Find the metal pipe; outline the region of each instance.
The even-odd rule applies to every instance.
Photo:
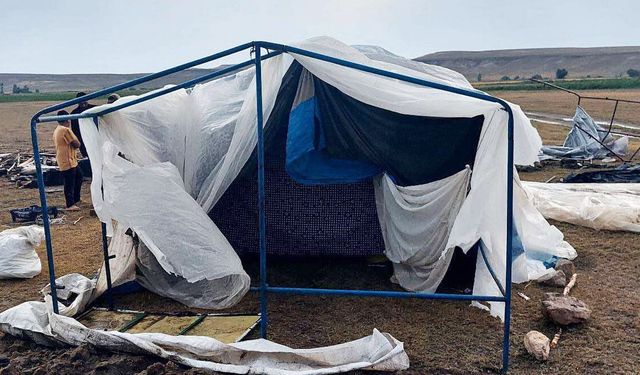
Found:
[[[458,94],[486,101],[501,104],[504,108],[509,106],[504,100],[484,93],[480,91],[474,91],[450,86],[388,71],[348,61],[306,50],[285,45],[261,41],[256,41],[256,45],[276,51],[279,51],[311,57],[315,59],[324,61],[366,72],[372,73],[378,75],[396,79],[403,81]]]
[[[613,101],[640,104],[640,101],[627,99],[612,98],[606,97],[602,97],[586,96],[582,95],[577,92],[548,82],[536,79],[531,78],[528,80],[538,83],[552,87],[559,90],[567,92],[576,96],[580,99],[599,100]]]
[[[451,300],[478,301],[486,301],[505,302],[505,297],[501,296],[468,295],[464,294],[448,294],[395,291],[356,290],[342,289],[303,288],[287,287],[266,287],[268,293],[283,294],[310,295],[350,296],[367,297],[394,298],[411,299]]]
[[[482,241],[478,244],[478,251],[479,251],[486,266],[492,278],[496,284],[500,291],[502,296],[505,296],[505,290],[496,275],[494,271],[489,263],[485,253]]]
[[[506,214],[506,259],[505,290],[504,324],[503,345],[502,372],[507,373],[509,365],[510,335],[511,311],[512,278],[513,236],[514,223],[513,220],[513,187],[514,171],[515,167],[514,162],[514,117],[510,106],[507,105],[503,107],[508,112],[507,135],[507,191]]]
[[[605,136],[604,139],[606,139],[609,135],[612,129],[613,124],[619,102],[620,101],[616,100],[609,126]]]
[[[105,267],[105,273],[107,285],[107,298],[109,310],[114,310],[114,303],[113,298],[112,283],[110,265],[110,259],[113,258],[109,255],[108,248],[106,232],[106,224],[101,222],[103,255]]]
[[[261,61],[261,52],[260,47],[255,47],[255,73],[257,121],[257,147],[258,169],[258,209],[259,231],[260,276],[260,306],[261,310],[260,327],[260,333],[262,338],[267,338],[268,316],[268,310],[267,306],[268,302],[267,290],[266,241],[266,222],[264,202],[265,196],[264,145],[262,92]]]
[[[253,46],[251,42],[217,53],[183,64],[155,73],[149,74],[139,78],[109,87],[78,98],[71,99],[55,105],[47,107],[41,110],[34,115],[36,119],[43,114],[48,113],[74,105],[79,103],[113,93],[114,92],[125,89],[159,78],[190,68],[242,51]]]
[[[31,132],[32,144],[34,152],[34,157],[39,194],[41,205],[44,231],[45,233],[45,245],[46,249],[49,274],[50,287],[53,309],[54,313],[59,314],[56,283],[51,235],[49,215],[42,169],[37,134],[37,125],[35,115],[31,121]]]
[[[171,87],[159,90],[155,92],[146,95],[142,95],[137,98],[95,113],[87,113],[59,116],[43,116],[37,122],[48,122],[65,120],[70,119],[89,118],[93,118],[105,115],[116,111],[125,108],[162,96],[177,90],[192,86],[201,82],[220,77],[238,70],[255,64],[254,58],[235,65],[213,72],[207,74]],[[273,52],[262,57],[262,61],[277,56],[283,52]]]

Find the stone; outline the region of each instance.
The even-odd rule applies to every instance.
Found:
[[[165,372],[165,365],[159,362],[157,362],[147,367],[147,368],[143,373],[147,375],[157,375],[164,374]]]
[[[573,262],[567,259],[559,259],[556,263],[555,269],[559,271],[563,271],[565,275],[567,280],[571,279],[571,278],[576,271],[576,268]]]
[[[544,275],[535,281],[537,281],[543,285],[555,287],[565,287],[567,282],[567,278],[565,274],[562,270],[554,270]]]
[[[555,323],[560,325],[579,324],[588,321],[590,318],[591,311],[583,301],[571,296],[565,296],[559,293],[546,293],[542,302],[542,311],[546,317]]]
[[[548,360],[550,349],[550,341],[548,337],[540,332],[534,330],[527,333],[524,338],[524,344],[525,348],[529,354],[533,355],[536,359],[544,361]]]

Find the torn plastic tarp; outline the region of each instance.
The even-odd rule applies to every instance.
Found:
[[[565,140],[563,146],[543,146],[540,151],[541,152],[540,159],[574,159],[583,160],[602,159],[613,154],[608,149],[619,155],[626,155],[628,148],[628,137],[624,136],[616,139],[599,126],[583,108],[578,106],[575,114],[573,118],[573,126]]]
[[[134,231],[151,254],[154,262],[148,262],[140,269],[146,281],[144,285],[157,293],[177,300],[192,307],[227,308],[238,302],[249,289],[250,279],[244,270],[239,258],[224,236],[198,204],[185,190],[181,177],[176,167],[169,163],[155,163],[143,167],[137,166],[119,156],[115,148],[107,144],[103,154],[104,200],[109,206],[111,215],[119,224]]]
[[[595,229],[618,230],[640,232],[640,184],[636,183],[620,184],[584,184],[523,182],[524,187],[530,200],[535,206],[546,218],[588,227]]]
[[[19,278],[31,278],[37,275],[41,272],[41,262],[34,248],[38,246],[44,237],[44,228],[34,225],[8,229],[0,232],[0,279]]]
[[[210,337],[196,336],[175,336],[158,333],[140,333],[134,334],[111,331],[94,330],[86,327],[72,318],[50,312],[51,298],[46,296],[45,302],[27,302],[0,313],[0,330],[15,336],[31,338],[42,344],[77,346],[86,343],[103,350],[138,354],[142,353],[167,359],[189,367],[219,372],[239,374],[269,374],[276,375],[309,374],[330,374],[362,369],[382,371],[397,371],[409,368],[409,360],[402,343],[386,333],[382,333],[374,329],[371,335],[360,339],[338,345],[309,349],[294,349],[262,339],[251,340],[230,344],[225,344]]]

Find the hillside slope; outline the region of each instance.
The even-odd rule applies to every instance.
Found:
[[[449,51],[433,53],[416,58],[417,61],[443,66],[457,71],[463,74],[471,81],[476,81],[478,74],[482,74],[482,80],[499,80],[502,76],[516,77],[530,77],[536,74],[540,74],[545,77],[554,77],[557,69],[562,68],[567,69],[569,73],[567,78],[594,77],[600,76],[610,78],[626,75],[626,71],[631,68],[640,70],[640,46],[628,47],[567,48],[551,48],[475,51]]]
[[[33,91],[37,89],[44,92],[79,91],[77,90],[88,91],[97,90],[137,78],[145,75],[149,73],[117,74],[26,74],[0,73],[0,82],[4,84],[4,91],[10,93],[14,83],[20,87],[26,86]],[[169,84],[180,83],[195,78],[224,67],[222,66],[213,69],[190,69],[186,70],[142,84],[139,88],[157,88]]]

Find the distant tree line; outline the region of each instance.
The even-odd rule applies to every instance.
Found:
[[[627,75],[632,78],[635,78],[640,77],[640,70],[633,69],[629,69],[628,71],[627,69]]]
[[[12,88],[12,93],[15,94],[27,93],[31,93],[31,89],[26,85],[22,86],[24,87],[19,87],[18,85],[14,84]]]

